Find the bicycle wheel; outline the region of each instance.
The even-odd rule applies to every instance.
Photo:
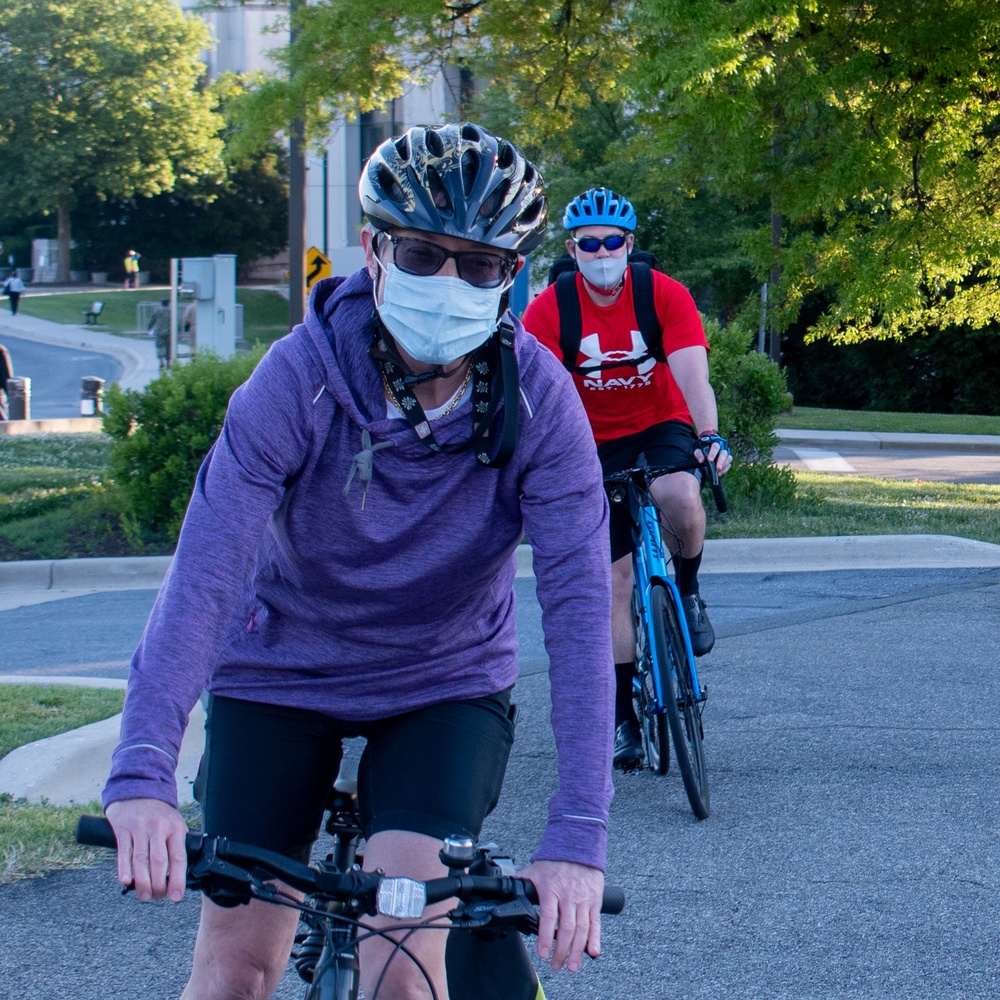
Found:
[[[663,775],[668,772],[670,756],[670,741],[668,725],[656,698],[654,679],[652,675],[652,644],[646,629],[644,616],[639,613],[639,599],[637,591],[633,591],[633,615],[637,640],[637,650],[636,657],[638,684],[635,694],[634,705],[637,717],[640,721],[647,764],[656,774]]]
[[[693,679],[675,603],[662,584],[651,588],[650,605],[654,662],[659,668],[665,707],[678,765],[693,812],[700,819],[708,818],[710,811],[708,780],[703,749],[703,733],[700,703],[695,699]]]

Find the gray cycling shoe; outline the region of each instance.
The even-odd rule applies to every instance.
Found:
[[[715,631],[706,613],[706,604],[698,592],[681,598],[690,637],[692,649],[695,656],[703,656],[710,652],[715,643]]]

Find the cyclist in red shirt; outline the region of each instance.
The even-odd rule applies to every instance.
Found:
[[[659,270],[652,270],[653,306],[662,331],[663,363],[658,363],[647,348],[636,317],[633,274],[627,258],[633,247],[636,214],[631,203],[608,188],[595,188],[578,195],[567,207],[562,224],[570,236],[565,245],[579,268],[575,278],[582,320],[579,354],[570,370],[588,415],[605,475],[634,466],[644,459],[647,465],[677,464],[694,455],[714,461],[720,475],[732,465],[728,443],[718,435],[717,403],[708,376],[708,346],[698,311],[688,289]],[[681,549],[676,574],[695,656],[709,653],[716,637],[699,590],[698,573],[702,557],[706,520],[700,497],[700,471],[696,470],[659,477],[651,489],[663,514],[665,537],[672,550]],[[611,520],[612,596],[612,629],[616,668],[616,727],[614,765],[623,770],[641,765],[641,738],[632,703],[635,643],[630,604],[632,584],[631,553],[633,546],[627,512],[613,507]],[[560,312],[554,283],[531,301],[524,315],[525,328],[562,359]]]

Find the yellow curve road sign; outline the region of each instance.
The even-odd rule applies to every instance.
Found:
[[[310,247],[305,254],[305,280],[306,290],[309,291],[316,282],[324,278],[330,277],[332,273],[331,262],[317,247]]]

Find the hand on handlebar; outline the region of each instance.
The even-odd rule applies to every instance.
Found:
[[[535,885],[539,900],[539,921],[536,952],[543,959],[550,959],[551,967],[557,971],[564,967],[573,972],[580,968],[584,950],[594,959],[600,955],[600,913],[604,883],[603,873],[591,867],[573,863],[540,860],[533,863],[519,874]]]
[[[708,462],[714,464],[719,475],[725,474],[732,465],[732,456],[728,441],[720,435],[713,429],[700,432],[694,451],[695,458],[700,462]]]
[[[124,886],[134,885],[137,898],[142,901],[157,900],[167,897],[174,902],[180,901],[185,890],[187,858],[185,848],[187,826],[177,809],[160,800],[141,798],[111,802],[105,813],[114,830],[118,844],[118,879]]]

